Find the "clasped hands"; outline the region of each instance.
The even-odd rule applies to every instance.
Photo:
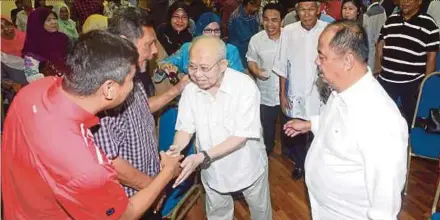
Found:
[[[196,169],[203,161],[204,159],[204,155],[200,153],[198,154],[192,154],[186,157],[180,165],[181,170],[173,185],[173,189],[179,185],[187,179]],[[176,146],[172,145],[169,150],[165,153],[161,152],[161,156],[174,158],[178,157],[180,162],[180,160],[184,157],[180,153]]]

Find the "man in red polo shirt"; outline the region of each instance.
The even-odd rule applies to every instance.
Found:
[[[143,212],[149,208],[166,185],[179,171],[179,161],[181,157],[171,157],[161,154],[162,171],[158,175],[148,186],[129,199],[116,179],[116,174],[111,163],[95,145],[89,128],[98,124],[99,119],[94,115],[101,111],[115,107],[122,103],[133,88],[133,78],[138,58],[136,47],[129,41],[102,31],[93,31],[80,37],[68,56],[67,63],[72,71],[61,78],[47,77],[32,83],[21,90],[12,103],[5,121],[2,142],[2,187],[4,206],[4,218],[12,219],[139,219]]]

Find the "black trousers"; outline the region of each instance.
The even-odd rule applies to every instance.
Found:
[[[292,138],[287,136],[286,136],[283,131],[282,136],[282,140],[283,148],[282,146],[283,154],[284,154],[288,156],[293,160],[295,161],[295,168],[299,168],[304,170],[304,164],[308,149],[313,139],[313,135],[312,132],[310,132],[303,134],[298,135]],[[283,120],[283,125],[288,121],[293,119],[283,115]]]
[[[279,115],[280,115],[281,110],[279,105],[275,106],[272,106],[260,105],[260,118],[263,129],[263,133],[264,143],[266,147],[266,151],[268,155],[273,151],[275,143],[276,127],[277,120]]]
[[[417,98],[422,79],[417,80],[413,82],[407,83],[392,83],[385,81],[380,78],[377,79],[388,94],[399,106],[403,115],[407,122],[409,128],[410,128],[415,112],[417,102]]]

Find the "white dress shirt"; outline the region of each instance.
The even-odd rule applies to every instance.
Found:
[[[366,75],[348,89],[340,93],[333,92],[328,101],[321,115],[311,117],[312,131],[315,136],[306,158],[305,165],[305,174],[312,210],[313,219],[336,220],[365,220],[373,219],[388,220],[397,219],[397,215],[401,207],[401,194],[406,178],[406,173],[408,134],[406,122],[396,105],[369,71]]]
[[[282,33],[278,47],[274,63],[273,70],[278,75],[287,79],[286,91],[288,99],[292,107],[291,109],[283,109],[283,112],[289,117],[307,119],[312,115],[319,114],[320,110],[323,105],[319,94],[319,90],[315,83],[318,76],[318,70],[315,61],[318,54],[317,50],[318,40],[321,33],[328,24],[328,23],[318,20],[315,26],[310,31],[303,28],[300,21],[286,26]]]
[[[183,92],[180,100],[177,120],[176,125],[176,130],[191,133],[196,133],[196,145],[198,149],[206,151],[219,144],[227,140],[230,136],[246,137],[247,141],[242,144],[239,149],[221,158],[214,160],[208,168],[201,171],[201,177],[204,184],[221,193],[233,192],[246,188],[256,181],[264,172],[267,167],[267,158],[264,143],[261,137],[262,130],[260,122],[260,94],[257,87],[254,82],[249,76],[229,68],[227,68],[219,89],[215,96],[213,96],[205,90],[200,89],[196,84],[191,83],[186,86]]]
[[[263,80],[257,79],[256,82],[261,94],[261,104],[268,106],[275,106],[280,105],[279,92],[279,76],[272,71],[273,67],[274,59],[277,51],[279,40],[274,40],[270,39],[267,33],[263,30],[258,33],[251,38],[246,56],[247,60],[255,62],[261,68],[265,69],[266,73],[269,77],[267,80]]]

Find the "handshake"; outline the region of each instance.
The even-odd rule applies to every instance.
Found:
[[[175,177],[177,177],[173,185],[173,189],[179,185],[187,179],[196,169],[203,161],[204,157],[203,154],[192,154],[188,156],[180,163],[184,156],[180,154],[180,150],[178,150],[176,146],[172,145],[167,152],[160,152],[161,160],[161,172],[167,172],[171,173]]]

